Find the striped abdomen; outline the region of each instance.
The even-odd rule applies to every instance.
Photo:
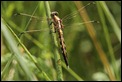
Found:
[[[63,33],[61,29],[58,29],[58,33],[60,45],[63,57],[67,66],[68,66],[68,62],[67,55],[66,47],[63,36]]]

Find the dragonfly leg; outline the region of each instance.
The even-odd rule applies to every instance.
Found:
[[[48,24],[51,25],[53,24],[53,21],[52,21]]]
[[[49,25],[54,24],[54,32],[51,30],[50,33],[57,33],[56,32],[56,27],[57,27],[55,23],[52,21],[51,21]]]
[[[53,31],[51,29],[50,34],[52,33],[56,33],[56,31],[57,30]]]

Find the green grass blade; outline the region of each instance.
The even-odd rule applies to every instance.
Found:
[[[14,54],[16,57],[18,62],[21,66],[26,75],[27,75],[28,79],[33,80],[33,78],[32,74],[29,70],[29,69],[25,63],[22,57],[21,56],[21,52],[18,50],[16,41],[15,40],[12,35],[9,31],[6,25],[4,20],[2,19],[1,25],[1,29],[4,36],[8,42],[8,43],[10,47],[14,53]]]
[[[105,2],[104,1],[100,1],[102,2],[99,2],[104,12],[110,23],[113,28],[114,31],[117,37],[121,44],[121,30],[114,19],[114,18],[110,12]]]
[[[58,62],[60,59],[60,56],[57,48],[58,48],[57,38],[55,34],[53,33],[51,33],[52,36],[51,36],[53,40],[56,47],[54,49],[54,54],[55,62],[57,73],[57,79],[58,81],[62,81],[63,79],[62,69],[60,64]],[[50,10],[51,12],[50,7],[48,1],[46,1],[44,2],[45,6],[46,14],[48,18],[51,18],[50,14],[51,14]],[[50,22],[49,20],[48,23],[49,27],[52,31],[53,32],[54,32],[54,27],[53,29],[53,30],[52,30],[50,24],[49,26]],[[62,61],[60,61],[60,62],[61,62]]]

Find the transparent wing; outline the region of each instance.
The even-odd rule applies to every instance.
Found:
[[[31,22],[33,19],[36,20],[40,22],[45,22],[50,19],[46,18],[47,17],[40,17],[31,15],[24,13],[18,13],[14,14],[17,16],[18,15],[26,16],[31,18]]]
[[[79,11],[80,12],[85,8],[91,5],[91,4],[95,4],[95,2],[90,2],[92,3],[89,3],[86,5],[82,7],[78,10],[71,13],[67,15],[62,18],[62,22],[63,20],[64,22],[77,16],[78,16]],[[82,13],[83,13],[83,12],[82,11]]]

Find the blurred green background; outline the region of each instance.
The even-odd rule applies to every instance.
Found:
[[[58,80],[54,60],[54,55],[53,51],[54,47],[54,44],[51,38],[51,36],[48,25],[46,21],[46,14],[44,2],[32,1],[2,1],[1,4],[1,19],[5,21],[6,23],[1,23],[3,26],[3,24],[7,27],[10,27],[16,35],[26,30],[33,30],[42,29],[42,31],[38,32],[28,33],[21,36],[21,40],[22,42],[28,50],[38,62],[36,62],[40,65],[41,71],[36,68],[38,68],[27,54],[24,49],[20,46],[17,47],[21,54],[19,55],[24,59],[22,60],[16,57],[14,57],[13,51],[10,45],[12,44],[13,45],[17,46],[18,41],[17,41],[15,37],[13,37],[16,42],[12,41],[13,40],[10,36],[10,40],[6,39],[6,38],[5,34],[9,32],[2,31],[1,42],[1,79],[4,80],[39,80],[43,81],[48,80],[42,72],[43,71],[50,79],[51,80]],[[78,23],[82,23],[83,22],[82,18],[79,13],[75,14],[76,17],[72,17],[71,13],[77,12],[78,9],[73,1],[50,1],[49,3],[51,11],[58,11],[60,19],[66,16],[67,15],[69,15],[69,18],[63,20],[64,27],[63,31],[64,33],[64,37],[66,45],[68,56],[69,65],[71,69],[68,70],[65,65],[63,65],[62,70],[63,80],[69,81],[86,80],[97,80],[95,81],[101,80],[105,81],[103,80],[109,81],[107,80],[112,80],[106,70],[104,66],[105,66],[101,59],[103,58],[97,54],[100,54],[97,50],[94,43],[89,34],[89,33],[85,27],[85,24],[81,24],[77,25]],[[119,1],[113,1],[109,2],[95,2],[95,4],[92,4],[86,7],[85,8],[91,21],[93,20],[95,21],[99,21],[99,23],[92,23],[94,26],[94,28],[96,35],[97,40],[100,44],[100,46],[102,50],[105,54],[107,61],[108,61],[114,77],[113,81],[114,80],[121,80],[121,2]],[[17,13],[25,13],[31,15],[34,13],[34,16],[39,16],[41,21],[37,21],[39,20],[35,19],[30,20],[30,17],[25,16],[15,15]],[[104,10],[108,9],[101,5],[103,4],[107,6],[109,11],[111,11],[109,13]],[[23,71],[24,67],[29,70],[27,71],[28,75],[24,74],[27,73]],[[82,4],[85,5],[89,3],[91,3],[87,1],[83,1]],[[60,52],[61,58],[61,60],[64,61],[61,53]],[[23,66],[19,63],[16,62],[22,62]],[[29,74],[28,72],[30,72],[31,76],[28,76]],[[82,10],[79,12],[84,13]],[[60,50],[60,46],[59,48],[59,52]],[[110,15],[111,13],[112,17]],[[113,21],[112,19],[113,16]]]

